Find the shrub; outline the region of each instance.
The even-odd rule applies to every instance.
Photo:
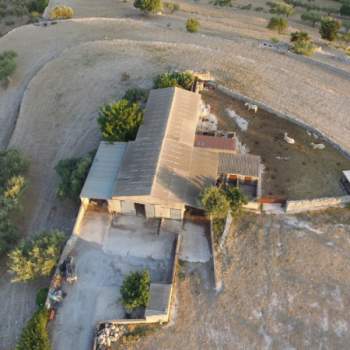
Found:
[[[101,108],[98,120],[100,127],[103,139],[110,142],[119,141],[130,141],[135,139],[139,127],[143,120],[143,113],[138,103],[131,103],[126,99],[122,99],[117,102],[112,104],[109,104]]]
[[[150,295],[150,276],[149,272],[145,270],[141,272],[133,272],[126,276],[120,289],[121,294],[122,298],[122,304],[127,311],[130,312],[138,308],[147,306],[149,301]]]
[[[17,54],[13,51],[4,51],[0,56],[0,82],[5,80],[9,78],[14,72],[15,71],[17,66],[16,61]]]
[[[198,31],[200,26],[200,24],[198,20],[193,18],[189,18],[186,22],[186,30],[189,32],[193,33]]]
[[[44,309],[39,309],[27,323],[23,330],[15,349],[18,350],[51,350],[48,332],[47,331],[47,326],[49,318],[49,314],[48,310]]]
[[[42,288],[37,292],[36,299],[36,304],[39,309],[44,307],[47,297],[49,289],[47,288]]]
[[[154,79],[154,88],[156,89],[160,88],[175,87],[180,87],[185,89],[191,91],[194,83],[194,77],[192,73],[188,72],[169,72],[161,74]]]
[[[49,16],[51,20],[52,19],[68,19],[73,17],[74,15],[74,11],[71,7],[63,5],[61,5],[54,7],[51,11]]]
[[[92,163],[94,156],[94,152],[92,152],[87,155],[83,157],[79,158],[72,158],[60,160],[55,168],[56,171],[60,178],[60,182],[58,186],[57,195],[60,199],[71,199],[77,201]]]
[[[278,31],[279,34],[283,33],[287,28],[288,26],[288,22],[286,19],[279,17],[272,17],[269,22],[267,27],[272,30],[274,30]]]
[[[312,11],[306,11],[308,12],[304,12],[301,16],[301,20],[305,21],[306,22],[310,22],[314,28],[316,24],[321,22],[322,15],[318,12]]]
[[[341,8],[340,9],[340,14],[343,16],[350,16],[350,2],[348,3],[346,3],[342,4]]]
[[[32,280],[45,276],[50,276],[58,261],[63,243],[66,237],[64,233],[58,230],[54,230],[50,231],[43,231],[32,239],[23,241],[14,249],[9,254],[9,269],[15,276],[12,281],[15,282],[20,281],[20,282]]]
[[[321,21],[320,34],[322,38],[331,41],[335,40],[337,36],[338,30],[339,30],[341,26],[341,22],[333,18],[329,17],[323,17]]]
[[[282,1],[278,1],[274,2],[267,2],[267,5],[269,5],[271,9],[270,8],[270,13],[278,14],[280,15],[284,15],[288,17],[292,15],[294,13],[294,9],[293,6]]]
[[[170,2],[164,2],[164,7],[168,9],[171,12],[169,13],[174,13],[175,11],[179,11],[180,9],[180,5],[176,3]]]
[[[129,103],[144,103],[147,101],[148,97],[148,91],[144,89],[138,88],[133,88],[127,90],[123,98],[129,101]]]
[[[200,199],[202,205],[206,212],[211,215],[215,218],[222,218],[226,217],[229,209],[229,202],[226,197],[224,192],[219,188],[215,186],[211,186],[206,188],[201,192]]]
[[[134,7],[139,9],[144,12],[147,13],[155,14],[161,11],[163,6],[161,0],[135,0],[134,3]]]

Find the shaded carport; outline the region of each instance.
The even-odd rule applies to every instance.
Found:
[[[84,204],[88,204],[92,200],[98,202],[106,202],[111,198],[116,179],[120,168],[127,144],[126,142],[115,142],[111,143],[105,142],[101,142],[99,146],[88,175],[80,195],[81,199]]]

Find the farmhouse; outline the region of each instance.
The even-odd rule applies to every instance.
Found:
[[[261,176],[261,161],[259,156],[235,154],[234,145],[226,141],[215,141],[215,150],[205,146],[196,135],[196,130],[199,118],[201,98],[199,94],[177,88],[151,90],[145,110],[144,122],[140,127],[135,141],[126,143],[122,142],[109,143],[101,142],[87,179],[81,193],[81,201],[87,205],[91,200],[106,204],[110,213],[137,214],[152,217],[182,219],[187,207],[201,208],[198,198],[201,191],[205,186],[217,184],[218,178],[233,182],[237,185],[245,185],[249,186],[248,196],[255,198],[260,196]]]

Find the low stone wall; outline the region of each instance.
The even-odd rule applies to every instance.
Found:
[[[209,242],[211,254],[212,255],[213,273],[214,283],[215,289],[216,291],[220,291],[222,287],[222,281],[220,272],[218,264],[218,259],[215,247],[214,235],[213,228],[213,221],[211,217],[210,219],[210,242]]]
[[[286,213],[297,213],[306,211],[317,210],[323,210],[329,208],[339,207],[343,207],[350,203],[350,195],[346,196],[321,198],[308,200],[293,200],[287,201],[286,206]]]

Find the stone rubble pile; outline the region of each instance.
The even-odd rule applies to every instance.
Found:
[[[106,323],[103,328],[98,331],[97,334],[97,350],[106,350],[110,348],[112,344],[118,341],[124,333],[125,331],[125,327],[123,326],[117,325],[110,323]]]

